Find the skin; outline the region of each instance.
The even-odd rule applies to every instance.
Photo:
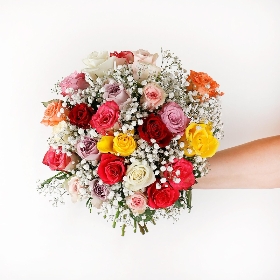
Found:
[[[210,170],[207,176],[197,179],[198,183],[193,186],[194,189],[265,189],[280,188],[280,135],[261,139],[217,152],[212,158],[209,158]]]

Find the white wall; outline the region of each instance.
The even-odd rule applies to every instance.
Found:
[[[159,52],[161,47],[171,50],[181,58],[186,68],[206,72],[220,83],[221,89],[226,93],[223,99],[223,118],[225,125],[225,137],[221,145],[222,149],[259,138],[280,134],[280,32],[280,0],[213,0],[142,1],[126,0],[112,1],[104,0],[22,1],[0,0],[1,109],[0,114],[1,133],[0,228],[0,280],[91,279],[187,279],[202,280],[237,279],[280,280],[280,189],[268,190],[194,190],[192,214],[184,213],[176,224],[163,220],[156,226],[150,226],[150,233],[144,236],[127,231],[126,237],[121,237],[119,229],[114,229],[95,213],[90,214],[83,204],[73,204],[69,201],[65,206],[53,208],[46,198],[37,194],[34,182],[53,174],[40,162],[47,148],[46,140],[50,130],[39,124],[44,110],[40,102],[54,98],[50,91],[57,80],[83,67],[81,60],[94,50],[106,50],[113,51],[147,49],[151,52]]]

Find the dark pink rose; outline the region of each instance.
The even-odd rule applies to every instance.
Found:
[[[172,171],[167,171],[167,170],[163,172],[163,175],[168,181],[173,188],[179,190],[186,190],[192,186],[195,182],[195,178],[193,172],[193,166],[191,162],[183,158],[181,159],[174,159],[173,163],[169,163],[166,165],[167,169],[170,165],[172,167]]]
[[[106,135],[109,130],[114,127],[118,120],[120,112],[118,104],[114,101],[107,101],[107,102],[101,105],[100,106],[97,111],[92,117],[90,123],[91,127],[96,129],[97,132],[103,135]]]

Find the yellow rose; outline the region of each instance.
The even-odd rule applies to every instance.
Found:
[[[129,134],[120,133],[118,136],[114,137],[113,142],[113,151],[121,156],[128,156],[132,154],[136,148],[136,143],[133,137],[128,135]]]
[[[97,144],[97,149],[102,153],[114,153],[113,150],[113,142],[114,136],[102,136],[102,137]]]
[[[219,144],[219,141],[214,137],[212,132],[211,129],[211,125],[204,124],[190,123],[190,125],[186,128],[185,133],[181,139],[179,141],[184,143],[184,152],[186,156],[190,157],[196,155],[198,155],[204,158],[208,157],[212,157],[216,152],[218,148]]]

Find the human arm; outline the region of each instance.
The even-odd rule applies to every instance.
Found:
[[[201,178],[197,179],[198,183],[193,186],[194,189],[261,189],[280,188],[280,136],[274,136],[257,140],[231,148],[217,152],[212,158],[209,158],[210,170],[207,175]]]

